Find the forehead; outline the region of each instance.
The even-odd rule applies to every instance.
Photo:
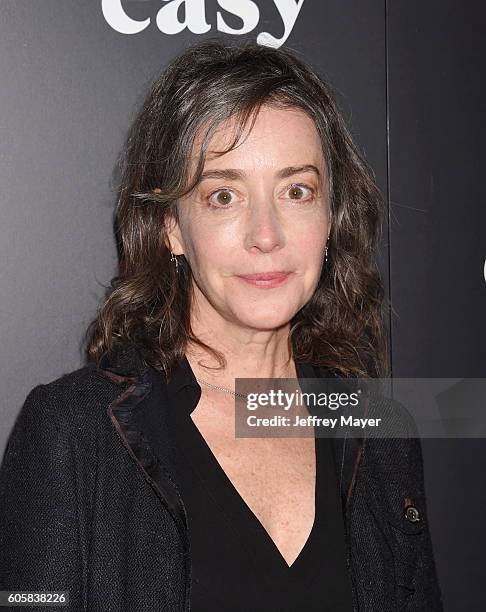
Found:
[[[217,152],[225,151],[233,142],[237,132],[238,120],[232,117],[220,124],[209,141],[204,165],[205,169],[226,166],[231,163],[231,167],[255,169],[267,166],[283,166],[313,164],[325,170],[325,162],[321,139],[313,120],[302,110],[295,108],[277,108],[270,106],[263,106],[256,116],[253,127],[251,118],[246,124],[236,147],[222,155]],[[199,132],[195,139],[191,159],[191,167],[195,165],[200,153],[205,130]]]

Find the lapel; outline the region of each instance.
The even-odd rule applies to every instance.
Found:
[[[111,359],[104,358],[100,365],[101,373],[118,385],[129,384],[106,409],[112,424],[131,457],[141,469],[143,474],[173,518],[183,538],[187,527],[187,519],[179,490],[176,483],[177,467],[174,457],[174,444],[170,434],[169,417],[169,398],[164,374],[153,370],[144,363],[142,352],[133,345],[127,345],[117,351]],[[332,437],[332,446],[343,512],[345,519],[347,506],[352,493],[362,455],[362,440],[358,438]],[[316,366],[296,362],[298,379],[331,376],[326,372]]]
[[[343,437],[335,435],[331,439],[332,449],[342,507],[343,516],[346,517],[346,511],[353,489],[360,463],[362,458],[363,444],[363,439],[358,437],[351,437],[349,436]],[[330,370],[305,363],[296,362],[297,375],[299,379],[306,378],[336,378],[336,375]],[[301,383],[299,383],[304,393],[307,387]]]

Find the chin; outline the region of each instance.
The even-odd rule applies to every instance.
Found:
[[[285,311],[281,309],[273,309],[262,307],[255,305],[255,309],[250,312],[236,312],[236,319],[244,326],[256,329],[270,331],[286,325],[290,322],[295,313],[286,308]]]

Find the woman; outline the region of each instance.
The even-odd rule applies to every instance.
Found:
[[[212,39],[188,49],[170,64],[153,86],[131,128],[122,160],[116,232],[120,242],[119,272],[87,333],[87,366],[30,391],[9,441],[0,472],[1,590],[69,591],[69,607],[74,610],[218,610],[437,611],[442,609],[427,519],[419,438],[391,439],[288,437],[235,438],[235,378],[375,377],[387,374],[383,320],[384,292],[374,258],[384,207],[371,170],[354,145],[326,83],[292,52],[253,45],[231,46]]]

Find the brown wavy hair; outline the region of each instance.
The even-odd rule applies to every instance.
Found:
[[[192,276],[190,267],[184,256],[178,256],[179,273],[171,261],[166,228],[170,216],[178,220],[177,200],[192,191],[200,179],[210,138],[221,123],[230,118],[236,119],[236,135],[227,152],[236,146],[248,122],[251,128],[261,105],[301,109],[313,120],[321,140],[329,178],[329,198],[332,220],[327,261],[313,296],[291,319],[288,343],[290,357],[335,370],[342,377],[373,377],[389,375],[384,324],[384,289],[374,257],[382,229],[384,203],[373,172],[353,141],[327,83],[293,51],[262,46],[249,42],[238,44],[211,38],[190,47],[172,61],[153,83],[134,119],[118,162],[120,182],[115,217],[115,231],[119,256],[119,267],[85,336],[86,357],[98,365],[121,345],[134,344],[139,347],[146,363],[169,374],[176,361],[183,357],[189,340],[214,355],[222,368],[226,363],[224,355],[194,336],[190,323]],[[196,134],[202,129],[204,136],[194,179],[189,179],[189,159]]]

